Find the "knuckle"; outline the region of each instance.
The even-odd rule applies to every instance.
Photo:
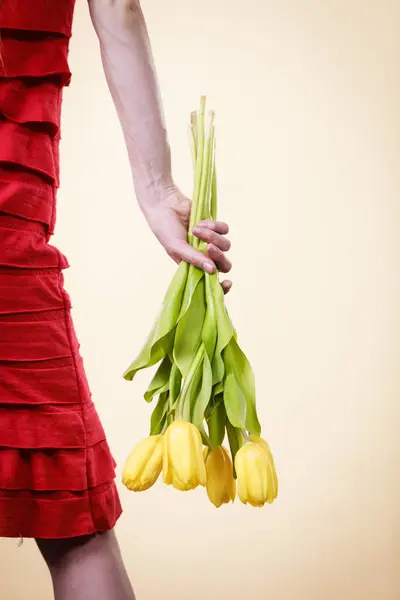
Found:
[[[225,265],[224,264],[225,268],[224,271],[225,273],[229,273],[230,272],[232,268],[232,264],[231,263],[227,261]]]

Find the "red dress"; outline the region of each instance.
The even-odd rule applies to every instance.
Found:
[[[103,430],[92,401],[70,315],[70,300],[63,288],[62,270],[68,266],[65,257],[48,242],[55,225],[55,200],[59,174],[58,148],[62,89],[71,80],[67,60],[74,0],[1,0],[0,8],[0,537],[68,538],[107,530],[113,527],[121,512],[120,504],[114,481],[114,464]]]

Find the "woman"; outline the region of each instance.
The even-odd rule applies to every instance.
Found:
[[[134,598],[113,531],[121,509],[114,481],[114,463],[90,395],[70,315],[69,297],[63,289],[62,270],[68,266],[65,257],[48,243],[55,226],[55,193],[58,183],[58,149],[61,95],[70,78],[67,59],[74,0],[2,0],[0,4],[1,59],[0,68],[0,503],[0,537],[34,537],[51,571],[56,600],[124,600]],[[125,136],[138,201],[150,227],[169,255],[176,261],[188,261],[210,272],[214,270],[229,271],[230,264],[224,253],[229,247],[227,224],[216,222],[202,222],[194,229],[195,235],[209,243],[206,256],[190,247],[187,242],[190,202],[177,188],[172,178],[170,152],[163,122],[146,26],[138,1],[123,4],[124,0],[89,0],[90,12],[99,39],[105,72]],[[224,291],[230,290],[230,282],[223,282]]]

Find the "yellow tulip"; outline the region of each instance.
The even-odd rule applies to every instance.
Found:
[[[122,477],[122,482],[128,489],[136,492],[147,490],[155,483],[159,476],[162,468],[163,450],[163,435],[155,435],[142,440],[132,451],[126,461]]]
[[[195,488],[199,485],[205,485],[206,481],[206,476],[205,465],[202,446],[202,439],[199,431],[193,424],[186,421],[179,420],[172,423],[168,428],[165,433],[163,460],[163,478],[165,483],[174,487],[179,490],[183,491],[187,491]]]
[[[207,482],[206,487],[208,496],[211,502],[218,508],[222,505],[234,501],[236,494],[236,483],[233,474],[233,467],[231,459],[226,449],[220,446],[210,452],[206,461],[206,466]]]
[[[252,435],[249,438],[250,442],[256,443],[262,447],[266,453],[268,460],[268,469],[269,473],[268,480],[268,495],[267,502],[271,503],[277,498],[278,492],[278,480],[274,460],[270,447],[266,440],[258,436]]]
[[[250,442],[241,447],[236,455],[235,464],[238,486],[238,494],[241,501],[245,504],[250,503],[252,506],[259,507],[263,506],[268,499],[268,488],[269,480],[268,459],[265,451],[260,445]]]

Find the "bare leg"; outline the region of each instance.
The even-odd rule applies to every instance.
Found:
[[[36,540],[40,550],[50,570],[54,588],[55,600],[136,600],[125,569],[114,531],[104,533],[80,538],[74,538],[62,540]]]

